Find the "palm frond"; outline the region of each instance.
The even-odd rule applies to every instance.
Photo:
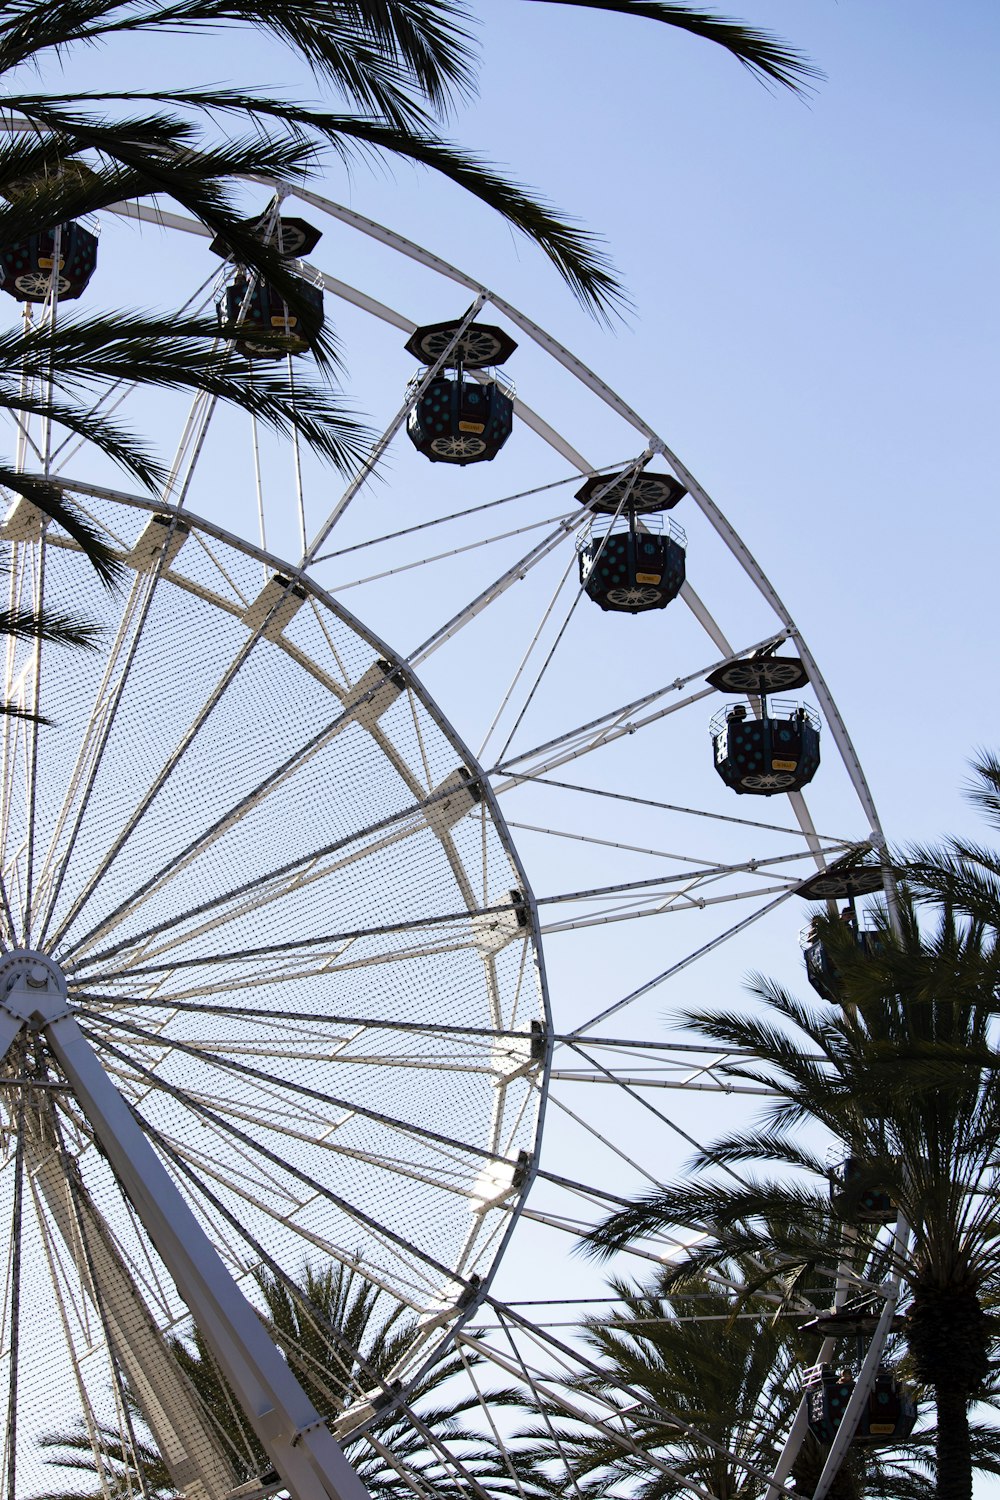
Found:
[[[32,639],[54,644],[73,646],[83,649],[94,649],[100,641],[102,632],[99,626],[63,611],[50,609],[32,610],[0,608],[0,635],[18,639]]]
[[[775,83],[797,94],[809,92],[812,85],[824,78],[823,73],[800,52],[771,33],[671,0],[534,0],[534,3],[558,3],[603,10],[655,20],[721,46],[763,83]]]
[[[316,75],[333,86],[355,108],[374,111],[402,125],[420,119],[424,98],[436,109],[447,109],[456,98],[471,93],[474,76],[468,12],[450,0],[394,0],[394,4],[360,0],[334,7],[320,0],[279,0],[264,11],[217,0],[179,0],[172,4],[61,0],[46,9],[44,22],[35,8],[21,2],[5,6],[6,16],[0,27],[0,69],[5,72],[52,49],[58,54],[72,44],[100,42],[122,33],[216,31],[240,24],[270,33],[303,59]]]
[[[0,484],[22,496],[46,516],[57,523],[80,547],[90,561],[102,582],[108,587],[114,586],[122,575],[123,565],[120,559],[108,545],[105,539],[65,496],[53,480],[27,474],[0,463]]]

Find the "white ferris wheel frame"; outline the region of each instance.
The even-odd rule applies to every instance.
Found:
[[[131,1197],[145,1205],[139,1214],[168,1265],[200,1326],[218,1329],[217,1356],[296,1500],[355,1500],[364,1490],[254,1315],[254,1332],[246,1338],[234,1296],[247,1306],[225,1269],[199,1257],[216,1255],[191,1214],[180,1237],[172,1194],[181,1201],[155,1156],[73,1018],[61,976],[43,955],[28,953],[8,997],[0,1005],[0,1049],[5,1052],[23,1026],[41,1027]],[[838,708],[803,637],[759,564],[697,480],[648,424],[586,366],[518,309],[438,256],[360,214],[302,188],[294,196],[467,289],[474,297],[463,325],[490,304],[639,433],[645,445],[636,467],[657,456],[665,460],[780,622],[783,631],[766,642],[790,640],[801,657],[852,786],[870,824],[868,845],[881,855],[886,844],[868,784]],[[897,1280],[884,1286],[884,1310],[858,1377],[854,1394],[815,1495],[823,1500],[872,1383],[900,1290]],[[410,671],[564,537],[569,527],[562,524],[407,659],[403,666]],[[306,579],[328,537],[405,418],[412,399],[393,418],[365,466],[306,545],[296,569],[282,570],[292,584]],[[461,1331],[464,1318],[452,1330],[455,1341],[483,1354],[573,1415],[573,1406],[545,1376]],[[303,263],[300,270],[320,279],[328,292],[409,335],[417,324],[371,296]],[[518,417],[581,474],[594,472],[588,460],[520,398],[515,406]],[[110,211],[204,238],[210,233],[201,225],[171,212],[129,202]],[[726,662],[740,654],[689,583],[681,595]],[[803,1403],[769,1484],[768,1500],[788,1491],[785,1481],[807,1423]],[[824,866],[824,851],[802,794],[791,793],[788,800],[818,868]],[[66,492],[113,495],[153,511],[174,508],[66,479]],[[519,1312],[495,1300],[483,1285],[468,1306],[490,1305],[513,1326],[528,1323]],[[590,1411],[587,1420],[629,1449],[629,1437]],[[541,763],[546,771],[564,762],[554,741],[550,758]],[[494,768],[507,776],[497,790],[518,780],[515,766]],[[820,1358],[831,1356],[835,1341],[826,1340]],[[844,1301],[850,1289],[842,1281],[835,1301]],[[477,767],[485,787],[491,787],[490,772]],[[667,1473],[669,1466],[647,1454],[649,1461]],[[891,906],[893,893],[888,870],[885,889]],[[549,1027],[547,1067],[555,1039]],[[896,1228],[897,1240],[908,1232],[902,1222]],[[549,1346],[568,1348],[547,1335]]]

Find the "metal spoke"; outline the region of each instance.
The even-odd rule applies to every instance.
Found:
[[[382,1112],[373,1110],[352,1100],[317,1090],[291,1080],[283,1080],[282,1087],[298,1097],[353,1113],[400,1132],[451,1150],[457,1150],[480,1160],[514,1166],[498,1154]],[[217,1052],[211,1059],[213,1066],[223,1072],[236,1074],[267,1085],[272,1076],[265,1070],[256,1068]],[[162,1088],[166,1085],[152,1071],[141,1066],[134,1055],[126,1054],[111,1044],[107,1037],[95,1036],[98,1045],[112,1056],[134,1068],[140,1076],[145,1076]],[[144,1039],[154,1039],[142,1029],[117,1017],[113,1029]],[[173,1037],[170,1045],[177,1051],[198,1057],[198,1050]]]

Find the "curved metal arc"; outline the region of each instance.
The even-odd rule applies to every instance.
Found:
[[[852,784],[867,815],[873,832],[884,838],[870,789],[842,718],[818,665],[767,575],[703,487],[666,444],[656,431],[582,361],[519,309],[443,259],[375,221],[306,189],[297,195],[324,212],[473,291],[487,295],[491,303],[612,410],[642,434],[673,468],[729,550],[758,588],[796,642]],[[715,643],[722,645],[721,632]]]
[[[584,363],[519,309],[444,259],[373,220],[304,187],[295,191],[298,198],[490,301],[540,347],[650,443],[674,469],[718,535],[770,605],[796,643],[848,775],[879,845],[884,844],[884,835],[868,783],[838,707],[812,653],[763,569],[705,490],[654,429]],[[689,584],[680,593],[720,650],[727,651],[728,642],[723,632]],[[802,796],[792,800],[793,811],[807,839],[816,837]],[[206,235],[208,231],[175,215],[159,216],[168,226]],[[409,321],[385,308],[367,308],[400,328]],[[156,211],[146,210],[130,215],[126,204],[113,211],[157,222]],[[570,461],[578,463],[582,473],[591,467],[574,450]],[[825,867],[821,849],[812,847],[817,867]],[[559,452],[565,440],[549,428]]]

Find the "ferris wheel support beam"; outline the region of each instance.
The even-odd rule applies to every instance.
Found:
[[[250,1304],[246,1301],[82,1032],[67,1000],[61,974],[40,955],[28,954],[0,1008],[0,1045],[5,1053],[23,1026],[41,1030],[124,1191],[253,1427],[294,1500],[367,1500],[368,1494]]]
[[[28,1150],[32,1180],[99,1313],[112,1349],[135,1396],[173,1482],[187,1500],[227,1500],[236,1483],[234,1472],[175,1358],[166,1347],[130,1272],[94,1203],[72,1158],[61,1150],[51,1114],[39,1112],[29,1131]]]

